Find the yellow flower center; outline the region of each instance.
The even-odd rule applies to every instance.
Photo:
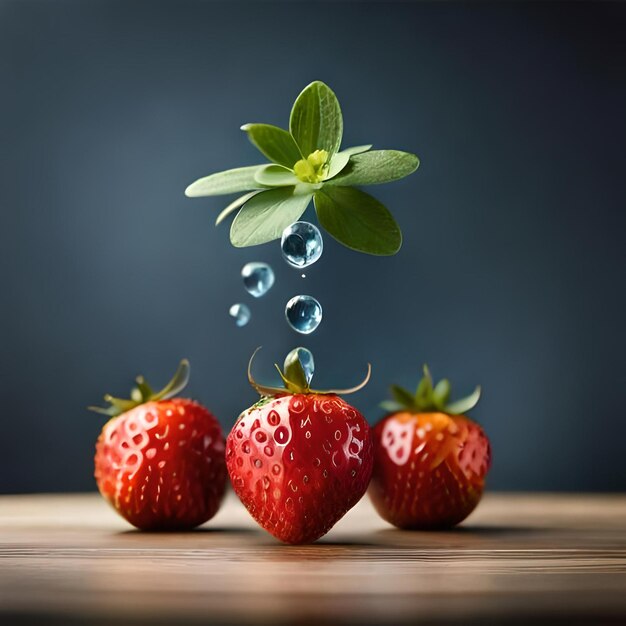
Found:
[[[323,181],[327,173],[328,169],[327,161],[329,156],[327,151],[323,150],[316,150],[305,159],[301,159],[295,164],[293,169],[296,176],[302,181],[308,183],[317,183]]]

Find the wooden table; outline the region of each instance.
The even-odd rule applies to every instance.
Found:
[[[506,623],[626,624],[626,495],[527,495],[489,494],[463,526],[450,532],[401,532],[379,520],[366,498],[316,545],[296,547],[282,545],[258,528],[231,493],[218,515],[198,532],[152,535],[133,530],[96,495],[0,496],[0,623],[93,624],[127,623],[134,624],[355,624],[384,623],[473,624]]]

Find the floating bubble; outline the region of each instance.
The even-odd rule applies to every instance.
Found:
[[[305,375],[308,384],[310,384],[313,377],[314,371],[314,358],[312,353],[306,348],[302,347],[296,348],[299,360]]]
[[[246,325],[249,321],[251,317],[250,309],[244,304],[240,303],[236,303],[231,306],[229,310],[229,315],[234,319],[237,326],[242,327]]]
[[[298,221],[285,228],[282,234],[281,241],[281,247],[283,256],[286,262],[294,267],[303,268],[315,263],[321,256],[323,249],[323,242],[321,234],[318,228],[312,224],[302,221]]]
[[[285,315],[288,323],[294,330],[302,334],[309,334],[316,330],[322,319],[322,308],[319,302],[311,296],[307,295],[299,295],[290,299],[287,304],[285,310]]]
[[[257,262],[249,262],[242,268],[241,273],[246,290],[253,296],[257,298],[261,297],[269,291],[273,285],[275,280],[275,276],[271,266],[265,263]]]

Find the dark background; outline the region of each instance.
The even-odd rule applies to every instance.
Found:
[[[473,414],[491,436],[495,454],[490,486],[495,489],[618,490],[626,488],[624,396],[625,365],[624,229],[626,112],[626,4],[345,3],[73,2],[0,2],[0,245],[2,286],[0,492],[91,490],[93,443],[104,420],[84,410],[106,391],[122,395],[140,371],[160,386],[184,355],[193,363],[189,393],[207,404],[227,427],[256,397],[246,383],[245,366],[255,346],[264,344],[255,369],[259,378],[273,380],[271,363],[299,343],[310,347],[317,358],[317,386],[349,386],[360,380],[369,359],[375,368],[371,384],[351,400],[373,423],[391,381],[413,387],[426,360],[437,377],[449,376],[463,395],[482,382],[485,396]],[[260,161],[238,126],[257,120],[286,126],[291,103],[302,87],[316,78],[335,89],[345,114],[344,146],[364,143],[412,151],[423,159],[418,173],[398,183],[368,189],[390,207],[404,230],[404,247],[394,258],[375,258],[348,251],[326,236],[324,257],[302,279],[280,259],[278,242],[237,251],[228,244],[228,227],[212,225],[228,198],[186,199],[182,191],[192,180],[217,170]],[[324,305],[324,322],[312,337],[297,336],[283,321],[284,302],[298,292],[314,294]],[[238,272],[250,260],[270,261],[276,270],[277,285],[264,299],[254,301],[243,289]],[[226,312],[238,300],[252,306],[253,320],[238,330]]]

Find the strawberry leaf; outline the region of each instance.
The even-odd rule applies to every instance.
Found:
[[[172,398],[185,388],[188,383],[190,375],[190,365],[188,359],[183,359],[180,363],[178,368],[174,376],[165,387],[149,398],[154,401]]]
[[[420,381],[417,387],[414,400],[418,407],[423,410],[429,410],[433,408],[432,396],[433,390],[432,378],[428,367],[424,364],[424,376]]]
[[[413,395],[405,389],[397,385],[392,385],[390,388],[393,397],[397,404],[407,408],[414,407],[415,403],[415,399]]]
[[[309,384],[307,380],[305,372],[300,360],[299,351],[297,348],[288,353],[284,362],[284,376],[282,376],[283,380],[287,380],[302,392],[306,392],[309,388]]]
[[[388,209],[380,202],[365,192],[349,187],[334,187],[326,186],[315,193],[314,200],[319,223],[338,241],[349,248],[374,255],[393,255],[400,249],[402,241],[401,231]]]
[[[378,184],[389,182],[403,178],[414,172],[419,167],[419,158],[413,154],[395,150],[376,150],[354,155],[341,173],[328,181],[328,185],[339,185],[344,186]]]
[[[396,412],[404,409],[404,406],[401,404],[392,400],[385,400],[380,403],[380,407],[384,410],[390,413]]]
[[[290,118],[290,131],[302,154],[305,158],[316,150],[326,150],[332,156],[339,150],[343,132],[343,124],[342,115],[338,100],[333,92],[327,85],[320,81],[315,81],[307,86],[299,95],[293,105]]]
[[[467,412],[476,405],[480,397],[480,387],[476,388],[474,392],[467,397],[448,404],[451,391],[450,381],[443,379],[433,387],[433,380],[428,366],[424,364],[423,369],[424,374],[418,385],[414,396],[403,388],[396,385],[390,386],[393,400],[384,402],[381,406],[388,411],[396,411],[402,408],[414,412],[428,412],[439,411],[452,415],[456,415]]]
[[[244,247],[262,244],[280,238],[284,229],[291,224],[299,219],[306,209],[311,199],[312,194],[295,194],[295,187],[281,187],[264,191],[257,194],[248,201],[239,212],[231,224],[230,237],[231,243],[236,247]]]
[[[450,396],[451,391],[451,387],[450,383],[447,379],[443,379],[438,382],[434,388],[432,393],[432,397],[433,403],[437,409],[444,411]]]
[[[276,363],[275,367],[284,383],[285,389],[284,389],[262,385],[256,382],[252,375],[252,363],[260,348],[259,346],[254,352],[251,357],[248,364],[248,379],[251,385],[263,396],[272,396],[278,394],[284,394],[285,390],[291,393],[300,393],[346,395],[360,390],[369,382],[371,375],[371,364],[367,363],[367,372],[365,378],[357,385],[351,388],[345,389],[315,390],[310,388],[306,376],[300,357],[300,352],[301,348],[296,348],[287,355],[284,366],[285,370],[284,374]]]
[[[450,414],[454,415],[463,414],[475,407],[479,400],[481,395],[481,387],[477,386],[473,392],[468,396],[451,403],[446,406],[445,411]]]
[[[118,398],[108,394],[104,396],[104,400],[111,406],[105,407],[100,407],[92,406],[88,407],[89,410],[112,417],[122,414],[138,406],[147,402],[168,399],[174,397],[184,389],[188,382],[190,374],[190,365],[188,359],[183,359],[180,363],[178,368],[174,376],[166,386],[158,392],[154,392],[143,376],[138,376],[136,379],[137,386],[131,390],[131,399],[126,399]]]
[[[303,157],[293,137],[288,131],[272,125],[266,124],[245,124],[240,128],[247,133],[250,140],[266,157],[275,163],[289,168],[293,168],[294,164]]]

